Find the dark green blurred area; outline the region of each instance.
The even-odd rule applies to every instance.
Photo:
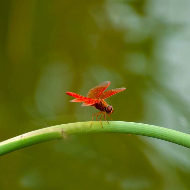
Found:
[[[0,142],[26,132],[53,125],[71,122],[91,120],[91,115],[97,111],[91,107],[81,107],[80,103],[70,103],[71,97],[65,95],[65,91],[72,91],[86,96],[88,90],[102,82],[108,80],[112,82],[109,88],[127,87],[125,91],[109,98],[107,102],[114,107],[113,120],[133,121],[153,124],[185,132],[190,134],[190,89],[190,53],[190,0],[176,0],[172,1],[138,0],[77,1],[47,0],[0,0],[0,85]],[[0,190],[15,189],[76,189],[87,190],[106,189],[131,190],[135,189],[174,190],[189,189],[190,157],[189,149],[160,140],[137,136],[120,134],[89,134],[91,135],[74,136],[65,140],[53,141],[40,144],[10,153],[0,158]]]

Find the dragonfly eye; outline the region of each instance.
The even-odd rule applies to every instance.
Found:
[[[109,114],[113,113],[113,107],[111,106],[107,106],[106,108],[106,112]]]

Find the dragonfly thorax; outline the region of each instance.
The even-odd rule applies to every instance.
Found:
[[[113,107],[109,105],[107,105],[107,103],[103,100],[101,99],[100,101],[93,105],[95,108],[103,112],[107,112],[105,113],[109,114],[113,113]]]
[[[95,108],[103,112],[107,112],[105,113],[109,114],[113,113],[113,107],[111,105],[107,105],[107,104],[104,100],[100,100],[99,102],[93,105]]]

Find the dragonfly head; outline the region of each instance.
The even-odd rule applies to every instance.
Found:
[[[106,107],[106,113],[110,115],[111,114],[113,113],[113,107],[110,105]]]

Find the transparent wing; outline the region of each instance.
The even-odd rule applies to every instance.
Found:
[[[102,93],[102,96],[101,94],[100,99],[105,99],[113,95],[125,90],[127,88],[115,88],[117,89],[110,90]]]
[[[88,92],[87,97],[90,98],[95,99],[99,99],[102,94],[108,87],[111,83],[110,81],[106,81],[93,88]]]

